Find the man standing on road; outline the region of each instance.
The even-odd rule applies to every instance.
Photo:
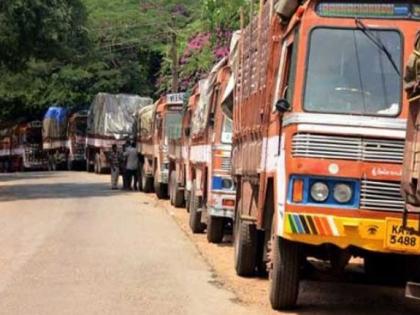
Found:
[[[125,155],[127,159],[126,164],[126,169],[128,180],[128,188],[131,190],[137,190],[137,184],[138,178],[137,180],[138,162],[138,155],[136,147],[136,145],[133,141],[130,146],[129,146],[124,154]],[[132,185],[132,181],[134,180],[133,187]]]
[[[111,188],[114,190],[118,189],[118,182],[120,170],[121,155],[119,151],[118,150],[117,145],[114,144],[112,147],[112,152],[111,150],[109,161],[110,159],[111,173]]]

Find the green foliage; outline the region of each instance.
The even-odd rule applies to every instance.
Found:
[[[240,7],[247,8],[249,5],[249,0],[202,0],[202,18],[208,30],[212,32],[219,30],[235,30],[240,28]]]
[[[82,52],[87,47],[87,38],[85,29],[83,27],[86,21],[86,13],[84,7],[79,0],[16,0],[12,1],[4,1],[0,2],[0,47],[8,47],[0,50],[0,64],[15,68],[22,65],[31,58],[37,58],[48,60],[56,58],[69,60],[74,58],[74,56]]]
[[[89,105],[94,96],[99,92],[120,93],[130,93],[157,97],[161,93],[171,90],[171,80],[175,66],[182,79],[191,85],[201,74],[209,71],[216,59],[211,51],[215,49],[216,41],[212,41],[201,49],[196,51],[184,62],[179,65],[173,62],[186,51],[189,41],[197,34],[205,32],[215,32],[219,30],[236,30],[239,26],[239,7],[249,4],[249,0],[56,0],[0,0],[0,84],[0,122],[22,116],[38,119],[51,104],[60,104],[74,109]]]

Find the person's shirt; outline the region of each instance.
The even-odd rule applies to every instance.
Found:
[[[138,157],[137,150],[134,148],[132,147],[128,147],[124,154],[127,158],[126,167],[128,170],[137,170],[138,168]]]
[[[111,151],[110,156],[110,164],[111,168],[119,168],[121,157],[121,155],[119,151]]]

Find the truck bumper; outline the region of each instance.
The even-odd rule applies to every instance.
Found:
[[[230,219],[234,220],[234,210],[232,209],[217,208],[213,207],[209,207],[208,211],[208,215],[214,217],[218,217]]]
[[[420,237],[412,234],[402,229],[402,219],[393,217],[382,219],[358,218],[323,215],[304,213],[291,213],[287,212],[283,218],[283,225],[279,226],[278,235],[292,241],[313,245],[333,244],[342,249],[345,249],[351,246],[370,251],[385,253],[393,253],[407,255],[420,255]],[[419,222],[416,220],[409,220],[409,226],[418,230]]]

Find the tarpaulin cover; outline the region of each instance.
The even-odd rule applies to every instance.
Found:
[[[236,81],[235,70],[237,66],[239,59],[239,42],[241,34],[241,31],[237,31],[233,33],[231,40],[229,59],[228,63],[231,70],[231,75],[227,86],[222,97],[222,110],[226,116],[228,116],[231,120],[233,117],[233,92],[236,85]]]
[[[220,69],[222,69],[227,63],[227,58],[223,58],[218,64],[216,64],[213,68],[206,79],[199,81],[199,87],[200,97],[198,102],[197,107],[193,114],[191,130],[192,131],[192,135],[196,135],[202,132],[207,126],[209,117],[212,97],[214,90],[215,85],[217,82],[217,75]]]
[[[414,96],[420,94],[420,33],[417,37],[416,44],[413,52],[410,57],[406,67],[405,83],[405,87],[411,96]]]
[[[138,116],[138,120],[139,134],[141,138],[148,138],[152,136],[153,134],[153,120],[156,107],[156,104],[152,105],[150,105],[145,107],[139,111]]]
[[[134,95],[121,94],[115,95],[103,93],[99,93],[95,98],[90,108],[88,120],[88,133],[92,135],[101,136],[111,136],[117,139],[121,139],[133,135],[133,130],[136,123],[136,116],[139,110],[144,107],[153,103],[151,98]]]
[[[67,109],[60,107],[50,107],[46,113],[44,117],[43,124],[43,138],[48,141],[55,140],[65,140],[67,133],[67,127],[69,115],[69,111]]]

